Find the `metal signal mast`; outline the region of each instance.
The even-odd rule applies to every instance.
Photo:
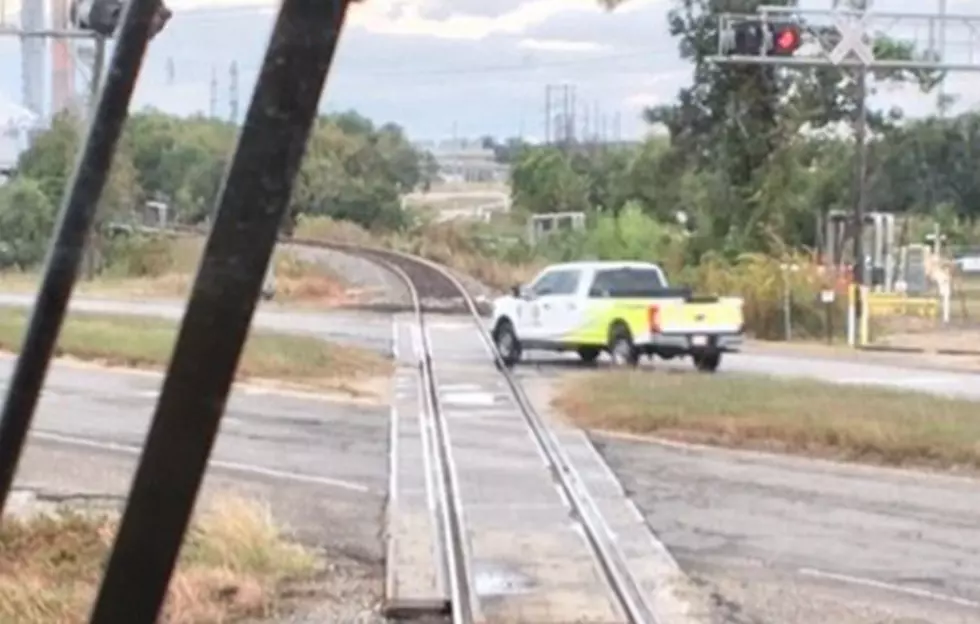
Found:
[[[44,0],[24,0],[20,26],[6,24],[0,14],[0,37],[15,37],[21,40],[24,60],[23,101],[35,114],[42,114],[43,88],[39,80],[43,65],[43,42],[48,39],[57,43],[54,47],[52,96],[56,109],[69,103],[73,89],[73,54],[68,45],[71,41],[95,41],[90,94],[96,92],[100,85],[105,52],[104,48],[105,40],[114,37],[119,27],[128,0],[51,0],[51,27],[44,27]],[[150,23],[151,38],[162,31],[172,16],[172,11],[160,1]]]
[[[946,14],[943,1],[937,14],[870,11],[871,0],[864,0],[859,8],[839,8],[836,0],[833,8],[826,10],[764,5],[754,14],[721,14],[719,18],[717,54],[708,58],[710,62],[733,65],[761,65],[791,67],[837,67],[854,72],[858,89],[858,112],[854,122],[857,147],[857,176],[853,215],[854,280],[861,287],[868,285],[863,240],[867,186],[867,72],[903,70],[920,73],[937,73],[941,76],[950,71],[980,71],[980,19],[980,15]],[[919,51],[910,59],[879,58],[884,37]],[[858,319],[862,313],[862,292],[859,287],[856,302]],[[955,46],[950,44],[950,32],[963,34]]]

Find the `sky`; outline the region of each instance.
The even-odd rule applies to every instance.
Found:
[[[368,0],[352,9],[322,101],[326,110],[354,109],[380,122],[393,121],[404,126],[413,138],[427,140],[489,134],[540,139],[544,133],[546,85],[570,84],[575,91],[580,127],[588,116],[593,128],[596,109],[605,118],[609,134],[613,134],[617,114],[622,138],[638,138],[649,130],[640,117],[645,106],[672,102],[679,89],[690,82],[691,66],[681,59],[667,29],[666,12],[677,0],[631,0],[611,13],[599,8],[596,0]],[[239,69],[239,114],[243,116],[274,18],[273,0],[169,0],[175,15],[165,31],[151,43],[134,100],[137,108],[149,105],[178,114],[212,111],[212,78],[216,79],[215,114],[228,118],[231,108],[230,67],[236,62]],[[17,38],[0,38],[0,97],[20,101],[20,50]],[[899,107],[914,116],[932,113],[936,97],[890,88],[881,90],[873,100],[874,107]],[[945,91],[958,97],[955,111],[980,106],[980,73],[961,72],[948,77]],[[950,29],[948,50],[964,63],[972,51],[980,68],[980,42],[968,43],[963,25]],[[924,41],[929,25],[923,20],[906,20],[889,30],[889,34]],[[975,15],[980,26],[980,0],[948,0],[949,12]],[[878,11],[909,10],[909,0],[876,0]],[[17,23],[18,0],[0,0],[9,24]],[[939,0],[916,1],[916,12],[934,11]],[[808,8],[828,8],[831,0],[803,0]]]

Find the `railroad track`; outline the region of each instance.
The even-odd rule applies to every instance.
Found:
[[[398,425],[398,375],[392,409],[391,470],[387,536],[388,544],[387,615],[391,618],[449,619],[453,624],[601,622],[605,624],[684,624],[707,621],[683,593],[690,590],[677,564],[650,532],[643,518],[584,434],[547,424],[536,411],[518,380],[505,367],[482,320],[478,303],[449,269],[425,259],[391,250],[349,244],[289,238],[282,243],[338,251],[370,261],[398,276],[408,289],[416,369],[401,384],[417,388],[405,410],[414,413],[409,426]],[[473,511],[463,496],[484,485],[478,479],[508,468],[507,464],[485,466],[474,483],[474,464],[467,455],[482,450],[471,443],[454,456],[459,441],[451,438],[439,377],[447,377],[456,363],[437,358],[428,335],[439,323],[429,323],[432,313],[463,311],[473,325],[466,337],[477,336],[490,361],[484,361],[481,381],[505,388],[508,403],[517,409],[506,416],[518,432],[504,430],[505,443],[534,448],[523,455],[499,446],[490,452],[520,460],[507,476],[516,482],[537,482],[530,495],[515,482],[516,493],[492,491]],[[488,555],[483,530],[516,543],[502,558],[524,559],[530,569],[568,569],[571,577],[589,576],[590,584],[555,590],[561,583],[552,583],[545,610],[521,602],[521,594],[533,593],[533,588],[484,594],[478,582]],[[407,542],[416,542],[409,573],[424,578],[411,588],[412,600],[395,600],[391,573],[395,556],[392,508],[412,507]],[[544,526],[520,525],[505,531],[481,519],[499,507],[547,508],[533,497],[550,498],[556,501]],[[396,500],[404,485],[398,483],[399,465],[417,471],[405,502]],[[534,539],[549,541],[551,529],[563,533],[544,552],[543,560],[535,560]],[[405,445],[404,430],[417,437],[417,455],[406,452],[398,464],[396,449]],[[578,617],[593,602],[609,604],[609,608]],[[463,409],[463,420],[482,417],[476,407]],[[585,556],[577,558],[553,547],[558,544]],[[203,234],[198,230],[181,229],[183,234]],[[570,602],[563,612],[553,605]],[[480,540],[481,558],[474,554]],[[465,484],[461,471],[471,478]]]
[[[442,313],[469,314],[473,308],[484,317],[490,314],[490,305],[486,302],[474,300],[462,287],[458,279],[445,268],[423,263],[422,259],[406,254],[389,250],[346,243],[289,237],[282,237],[281,243],[313,248],[333,250],[364,258],[389,269],[393,266],[399,268],[396,272],[406,284],[412,284],[415,290],[413,296],[417,295],[418,301],[407,305],[389,303],[375,304],[357,304],[350,307],[386,312],[414,312],[417,303],[427,313]],[[207,229],[199,226],[173,226],[167,229],[148,227],[140,229],[148,232],[182,236],[207,236]]]
[[[458,279],[443,267],[423,259],[393,251],[318,242],[315,246],[326,247],[357,255],[386,267],[404,280],[411,294],[421,348],[419,374],[430,424],[430,457],[436,477],[436,522],[439,528],[442,569],[438,573],[447,583],[450,597],[448,607],[454,624],[468,624],[478,621],[474,606],[480,599],[470,594],[474,585],[467,555],[467,528],[446,420],[439,402],[439,389],[433,369],[434,354],[428,336],[425,300],[458,301],[464,306],[520,411],[528,431],[537,445],[544,460],[540,469],[549,471],[567,504],[570,515],[576,519],[613,600],[630,624],[653,624],[659,622],[643,591],[631,576],[630,567],[588,490],[557,438],[535,410],[520,384],[504,366],[481,319],[475,302]]]

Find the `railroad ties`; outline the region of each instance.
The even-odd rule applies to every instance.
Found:
[[[540,420],[515,379],[497,366],[480,319],[426,314],[420,311],[398,317],[394,334],[397,369],[392,415],[389,503],[387,517],[386,616],[395,619],[450,615],[454,623],[500,623],[568,624],[572,622],[665,624],[701,622],[701,616],[685,598],[689,586],[676,564],[652,534],[608,467],[581,431]],[[406,279],[423,287],[436,281],[403,258],[375,257],[389,264]]]

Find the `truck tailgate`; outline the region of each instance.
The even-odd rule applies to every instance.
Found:
[[[657,308],[657,324],[662,334],[708,334],[735,333],[740,332],[743,324],[742,300],[734,298],[723,298],[711,303],[674,301],[661,303]]]

